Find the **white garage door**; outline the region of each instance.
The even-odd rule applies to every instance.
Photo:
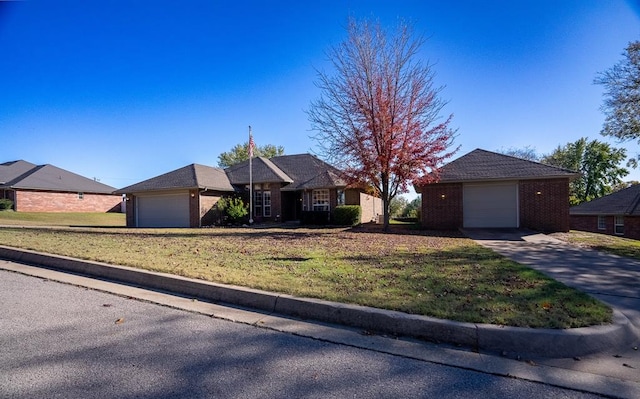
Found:
[[[178,193],[137,197],[137,227],[190,227],[189,220],[189,195],[187,191],[182,193]]]
[[[468,184],[464,185],[463,194],[463,222],[465,228],[518,228],[518,186],[516,182],[506,182],[504,183]]]

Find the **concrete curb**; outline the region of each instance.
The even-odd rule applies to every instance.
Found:
[[[60,270],[173,293],[214,302],[220,302],[298,318],[345,325],[375,332],[456,344],[480,350],[525,354],[556,358],[583,356],[628,345],[636,340],[637,335],[633,326],[625,316],[614,310],[614,323],[610,325],[565,330],[520,328],[458,322],[362,306],[345,304],[306,298],[301,298],[242,287],[214,283],[167,274],[43,253],[4,246],[0,246],[0,259]]]

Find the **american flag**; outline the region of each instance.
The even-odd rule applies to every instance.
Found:
[[[249,139],[249,157],[252,158],[254,153],[254,149],[255,145],[253,139],[252,134],[250,134]]]

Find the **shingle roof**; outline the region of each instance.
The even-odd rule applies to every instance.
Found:
[[[293,182],[292,178],[289,176],[270,160],[263,157],[257,157],[252,159],[252,181],[255,183],[289,183]],[[250,177],[249,174],[249,162],[248,160],[224,169],[231,183],[235,185],[244,185],[249,184]]]
[[[36,165],[26,161],[22,160],[7,162],[0,164],[0,185],[4,185],[9,182],[16,179],[22,175],[26,173],[36,167]]]
[[[640,215],[640,185],[634,185],[627,188],[599,198],[574,206],[570,208],[570,215]]]
[[[346,186],[345,182],[340,176],[340,171],[327,163],[310,154],[297,154],[280,156],[269,159],[259,157],[252,159],[252,179],[254,183],[288,183],[281,189],[285,191],[292,191],[306,189],[338,187]],[[232,166],[225,170],[232,184],[237,185],[245,185],[249,183],[249,160]]]
[[[33,164],[23,161],[16,161],[14,162],[8,162],[0,165],[0,187],[5,187],[13,189],[26,189],[71,192],[77,192],[109,194],[113,193],[115,188],[57,167],[49,164],[37,166]]]
[[[341,171],[316,157],[310,154],[298,154],[294,155],[288,155],[271,158],[271,161],[292,178],[293,182],[290,185],[283,187],[283,191],[292,191],[306,189],[328,188],[335,187],[343,187],[347,185],[345,180],[341,176]]]
[[[314,156],[309,154],[299,154],[275,157],[270,159],[259,157],[252,159],[252,179],[254,183],[284,183],[282,191],[292,191],[306,189],[345,187],[347,183],[341,178],[339,170]],[[222,191],[235,191],[232,185],[241,186],[249,184],[249,161],[247,160],[224,170],[201,165],[193,164],[115,191],[120,194],[162,190],[207,188]]]
[[[196,164],[191,164],[186,166],[164,174],[143,181],[133,185],[127,186],[115,192],[120,194],[146,191],[158,191],[176,189],[209,189],[219,191],[234,191],[225,173],[222,169]]]
[[[500,180],[515,180],[549,178],[572,178],[578,176],[577,172],[501,154],[479,149],[477,149],[447,164],[440,168],[439,179],[440,183],[483,181]]]

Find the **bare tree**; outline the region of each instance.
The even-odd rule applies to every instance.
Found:
[[[445,103],[438,98],[442,87],[434,88],[432,65],[421,62],[417,55],[424,41],[422,37],[414,38],[412,27],[401,22],[394,33],[388,36],[378,23],[349,19],[347,40],[329,50],[328,55],[335,71],[333,75],[318,70],[318,86],[321,90],[321,97],[312,103],[308,114],[319,149],[319,154],[346,173],[349,180],[374,186],[384,203],[384,228],[388,230],[390,201],[398,194],[407,191],[408,183],[427,183],[436,179],[438,167],[458,149],[450,149],[455,133],[449,126],[452,115],[442,121],[439,115]]]

